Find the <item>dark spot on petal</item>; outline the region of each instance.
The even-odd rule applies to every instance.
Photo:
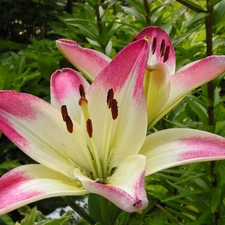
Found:
[[[115,120],[118,116],[118,104],[116,99],[112,99],[111,104],[111,111],[113,120]]]
[[[168,60],[170,51],[170,46],[167,46],[165,52],[163,60],[164,63]]]
[[[91,119],[88,119],[86,122],[86,126],[87,132],[90,138],[92,138],[93,128],[92,127],[92,123]]]
[[[61,112],[63,120],[66,121],[66,116],[68,116],[68,113],[66,105],[62,105],[61,108]]]
[[[85,92],[84,87],[81,83],[79,86],[79,90],[80,96],[85,98]]]
[[[165,40],[163,39],[161,43],[160,50],[160,56],[162,57],[164,55],[165,47]]]
[[[111,107],[111,103],[114,97],[114,93],[112,88],[110,89],[109,90],[107,96],[107,104],[110,109]]]
[[[152,54],[154,54],[156,49],[157,42],[157,38],[155,37],[154,37],[152,45]]]
[[[66,124],[68,132],[71,133],[73,132],[73,123],[70,117],[67,115],[65,119]]]
[[[134,204],[133,202],[133,207],[137,207],[135,206],[143,201],[141,200],[136,201]]]

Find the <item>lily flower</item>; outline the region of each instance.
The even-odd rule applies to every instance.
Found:
[[[144,90],[147,102],[148,116],[148,129],[152,128],[157,122],[173,108],[192,90],[213,79],[225,71],[225,56],[210,56],[200,60],[190,63],[175,73],[176,61],[174,50],[170,39],[167,33],[162,29],[158,27],[154,27],[150,26],[143,29],[134,39],[134,41],[147,37],[150,39],[149,44],[150,51],[144,79]],[[57,45],[59,49],[68,60],[76,67],[90,80],[93,81],[101,71],[111,60],[110,58],[101,53],[94,50],[83,48],[74,41],[66,40],[57,40]]]
[[[77,72],[68,68],[57,71],[51,76],[51,104],[31,95],[12,91],[0,91],[0,130],[24,152],[39,164],[24,165],[11,170],[0,178],[0,215],[22,206],[38,200],[56,196],[62,196],[83,195],[89,193],[95,193],[103,196],[125,211],[130,212],[140,211],[146,207],[148,203],[144,186],[144,180],[146,164],[146,156],[138,154],[146,137],[147,121],[146,104],[143,89],[143,78],[148,56],[149,49],[147,40],[143,39],[129,45],[120,52],[113,61],[108,64],[91,85]]]
[[[127,46],[109,63],[104,67],[91,85],[77,72],[71,69],[65,69],[57,71],[51,76],[51,104],[31,95],[12,91],[0,91],[0,130],[24,152],[39,164],[24,165],[11,170],[0,178],[0,215],[35,201],[56,196],[62,196],[83,195],[89,193],[95,193],[103,196],[125,211],[130,212],[140,212],[147,206],[148,202],[144,186],[144,177],[163,169],[187,163],[204,161],[225,159],[225,139],[213,134],[201,131],[189,129],[169,129],[151,134],[146,137],[148,122],[147,118],[148,112],[143,85],[150,50],[149,38],[144,37],[137,40]]]

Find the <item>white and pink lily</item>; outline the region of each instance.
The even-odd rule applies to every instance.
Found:
[[[174,50],[170,39],[167,33],[159,27],[150,26],[143,29],[133,40],[138,40],[147,37],[150,39],[149,44],[149,56],[144,79],[144,89],[147,102],[148,114],[148,129],[152,128],[161,118],[173,108],[192,90],[213,79],[224,72],[225,62],[225,56],[212,56],[190,63],[175,73],[176,61]],[[66,40],[58,40],[57,43],[58,48],[69,61],[83,73],[89,80],[93,81],[101,71],[111,60],[110,58],[101,53],[94,50],[83,48],[74,41]]]
[[[31,95],[12,91],[0,91],[0,130],[23,151],[39,164],[26,165],[15,168],[4,175],[0,178],[0,215],[35,201],[56,196],[62,196],[83,195],[89,193],[95,193],[103,196],[125,211],[129,212],[142,211],[148,203],[144,186],[144,177],[163,169],[182,164],[201,161],[225,159],[225,139],[219,136],[202,131],[187,129],[169,129],[151,134],[146,137],[146,133],[148,125],[148,112],[143,85],[145,73],[151,73],[154,68],[149,62],[153,51],[147,34],[127,46],[110,62],[105,65],[91,85],[77,72],[71,69],[65,69],[55,72],[51,78],[51,104]],[[100,61],[99,66],[102,62],[102,55],[94,51],[72,46],[75,50],[83,51],[80,58],[86,58],[94,65]],[[218,57],[214,59],[218,68],[213,70],[214,77],[225,70],[225,57]],[[61,41],[57,45],[67,46],[71,51],[71,42]],[[202,76],[195,82],[198,84],[206,80],[204,71]],[[160,63],[167,65],[170,59]]]

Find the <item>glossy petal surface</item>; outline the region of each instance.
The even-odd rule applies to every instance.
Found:
[[[58,48],[67,59],[78,69],[90,80],[93,81],[94,79],[111,60],[111,59],[102,53],[91,49],[84,48],[79,45],[75,42],[74,41],[61,39],[56,42]]]
[[[82,93],[81,94],[81,90],[85,96],[90,86],[88,82],[77,72],[71,69],[67,68],[61,70],[59,70],[54,73],[51,77],[51,104],[56,107],[60,112],[62,104],[67,106],[68,114],[71,118],[79,123],[81,123],[82,112],[79,103],[80,98]]]
[[[139,150],[144,141],[146,132],[147,123],[146,104],[143,89],[143,77],[147,61],[148,49],[148,45],[146,40],[141,40],[134,43],[132,43],[122,50],[106,68],[99,75],[92,84],[87,95],[89,106],[90,117],[92,121],[93,129],[93,138],[97,149],[99,149],[99,155],[102,160],[103,158],[104,165],[108,165],[110,170],[114,167],[118,166],[125,156],[136,154]],[[135,132],[133,132],[134,126],[135,128]]]
[[[146,140],[140,152],[147,157],[147,162],[146,175],[149,175],[164,169],[179,165],[196,162],[225,159],[225,139],[222,137],[217,135],[202,131],[191,129],[174,128],[161,131],[155,133],[147,136]]]
[[[160,111],[155,119],[152,123],[152,126],[160,119],[180,102],[190,91],[203,84],[214,79],[219,75],[225,72],[225,56],[211,56],[200,60],[199,60],[189,64],[173,75],[172,75],[170,79],[171,85],[170,95],[168,101]]]
[[[148,118],[148,127],[150,128],[152,127],[152,123],[157,116],[160,111],[164,106],[167,102],[170,94],[170,77],[168,73],[167,69],[164,64],[160,62],[155,65],[153,70],[146,70],[145,74],[144,83],[144,87],[147,104]]]
[[[47,168],[41,165],[34,164],[32,165],[27,165],[18,167],[12,170],[4,175],[0,178],[0,214],[1,215],[20,207],[39,200],[57,196],[82,195],[87,193],[78,181],[69,179],[69,178],[53,170]]]
[[[171,75],[175,73],[175,68],[176,64],[175,53],[169,36],[164,30],[159,27],[149,26],[140,31],[136,36],[137,40],[145,38],[149,38],[150,40],[149,44],[150,46],[148,65],[151,67],[159,63],[160,63],[164,64],[168,71],[169,75]]]
[[[74,121],[73,124],[73,133],[68,132],[66,124],[63,120],[61,113],[55,108],[46,102],[34,96],[28,94],[13,92],[15,91],[2,91],[0,94],[0,123],[1,131],[24,152],[37,162],[72,178],[73,178],[73,171],[74,167],[81,166],[83,169],[90,170],[92,163],[85,151],[86,146],[85,142],[86,138],[86,134],[79,124]]]

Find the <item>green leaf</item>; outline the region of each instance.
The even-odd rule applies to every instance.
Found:
[[[220,0],[210,0],[208,3],[209,6],[213,6],[222,1]]]
[[[112,203],[103,197],[99,195],[95,194],[89,194],[88,202],[88,206],[89,214],[94,220],[100,222],[104,225],[104,224],[111,225],[115,224],[115,222],[118,216],[121,212],[121,210]]]
[[[185,99],[188,105],[192,110],[199,118],[204,124],[207,124],[208,120],[207,111],[201,104],[188,97],[185,98]]]
[[[5,161],[0,164],[0,175],[7,172],[8,171],[18,166],[20,166],[20,164],[18,160],[12,160],[8,161]]]
[[[121,212],[121,213],[118,217],[116,221],[116,225],[126,225],[128,222],[130,214],[126,212]]]
[[[192,61],[195,61],[195,57],[193,55],[193,53],[192,53],[188,50],[180,46],[178,46],[176,47],[177,51],[179,51],[182,55],[183,56],[184,56],[188,58]]]
[[[214,25],[216,25],[222,22],[224,22],[225,14],[225,9],[224,11],[225,5],[225,1],[223,0],[224,1],[220,1],[214,8],[213,17],[213,21]]]
[[[68,225],[70,222],[72,216],[74,212],[72,210],[70,211],[69,211],[62,215],[62,217],[58,219],[54,219],[47,221],[42,221],[38,223],[35,224],[38,225]],[[32,225],[34,224],[30,224],[28,225]]]
[[[0,224],[3,225],[14,225],[14,222],[9,215],[5,214],[5,215],[0,216]]]
[[[21,225],[31,225],[35,224],[35,221],[36,217],[37,209],[35,206],[30,212],[30,213],[26,215],[24,219],[21,220]]]
[[[210,209],[206,209],[197,220],[197,221],[194,222],[194,225],[200,225],[204,224],[204,223],[208,217],[210,217],[211,214]]]
[[[187,4],[194,7],[195,8],[199,9],[201,11],[205,10],[204,9],[202,6],[194,2],[189,0],[185,0],[186,4]],[[191,8],[191,7],[190,6],[190,8]]]
[[[215,213],[219,204],[220,204],[221,198],[221,187],[213,187],[212,190],[211,195],[212,195],[211,210],[212,213]]]
[[[190,26],[194,26],[192,25],[196,26],[195,22],[196,24],[199,20],[200,22],[210,14],[206,13],[198,13],[196,14],[195,14],[191,16],[185,21],[183,25],[183,29],[185,29],[189,27]]]

